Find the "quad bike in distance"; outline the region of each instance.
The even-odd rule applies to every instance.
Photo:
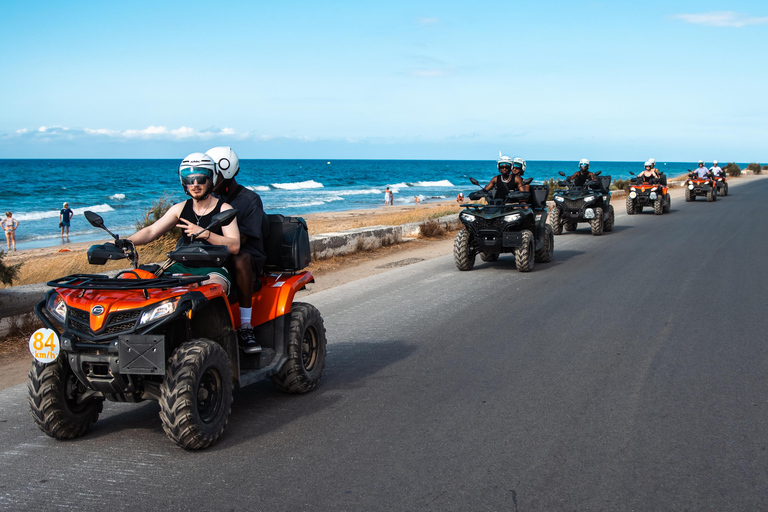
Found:
[[[717,200],[718,190],[718,183],[712,174],[713,173],[708,173],[707,177],[700,177],[694,172],[689,172],[689,178],[685,184],[685,201],[688,202],[695,201],[697,196],[705,196],[708,203],[709,202],[713,202]]]
[[[309,271],[299,271],[309,263],[309,241],[303,219],[269,215],[270,232],[266,239],[269,265],[278,272],[260,276],[254,288],[252,321],[260,350],[247,355],[238,345],[239,310],[236,300],[232,305],[221,285],[204,283],[208,276],[165,274],[164,270],[174,261],[193,267],[222,267],[230,253],[225,246],[213,246],[196,240],[169,253],[169,261],[161,265],[139,265],[137,252],[131,242],[111,233],[97,214],[84,212],[91,224],[108,232],[115,240],[89,248],[88,263],[102,265],[107,261],[130,258],[133,269],[120,272],[114,278],[101,274],[74,274],[48,282],[52,288],[34,310],[45,326],[30,337],[30,350],[36,359],[29,374],[28,401],[35,424],[50,437],[68,439],[84,435],[98,419],[104,400],[122,402],[159,401],[162,426],[169,438],[183,448],[193,450],[207,448],[222,436],[231,410],[233,388],[247,385],[269,377],[277,388],[288,393],[305,393],[317,387],[325,366],[326,338],[322,316],[313,305],[293,301],[295,293],[314,279]],[[236,213],[233,209],[215,215],[208,229],[229,223]]]
[[[727,175],[724,171],[720,176],[714,176],[715,183],[717,188],[717,195],[724,197],[728,195],[728,190]]]
[[[552,259],[554,248],[554,238],[551,225],[547,221],[548,210],[545,202],[549,191],[548,185],[530,185],[530,192],[512,191],[505,199],[493,199],[492,194],[481,189],[470,194],[469,198],[475,201],[485,198],[488,204],[475,203],[463,205],[459,218],[464,227],[455,237],[453,250],[455,266],[462,271],[468,271],[474,267],[476,256],[479,255],[483,261],[490,262],[496,261],[502,253],[514,253],[517,271],[526,272],[533,270],[535,262],[548,262]],[[480,186],[477,180],[470,178],[473,185]],[[529,185],[532,179],[526,179],[523,184]]]
[[[671,198],[668,192],[667,179],[665,175],[661,173],[660,178],[650,178],[647,182],[635,176],[630,179],[629,191],[626,200],[626,211],[628,215],[638,213],[642,213],[643,208],[649,206],[653,207],[654,214],[659,215],[670,212],[671,206]]]
[[[594,173],[597,179],[593,181],[588,181],[582,186],[576,185],[569,180],[558,181],[557,185],[561,187],[568,187],[564,190],[555,192],[553,198],[555,205],[550,216],[550,221],[555,235],[561,235],[564,228],[568,231],[574,231],[580,222],[588,222],[593,235],[598,236],[613,230],[615,218],[614,209],[610,202],[611,195],[609,188],[611,180],[611,176],[600,176],[600,171]],[[564,177],[565,173],[560,170],[559,174]]]

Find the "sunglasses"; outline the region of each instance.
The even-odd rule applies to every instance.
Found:
[[[513,167],[509,164],[501,164],[497,167],[499,167],[499,169],[510,169]]]
[[[199,185],[207,185],[210,178],[204,175],[194,174],[195,175],[190,175],[182,177],[182,181],[184,185],[195,185],[195,181]]]

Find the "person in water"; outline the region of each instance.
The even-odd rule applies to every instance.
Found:
[[[183,244],[190,244],[192,235],[196,234],[209,225],[213,216],[219,212],[233,209],[230,205],[211,195],[216,165],[211,157],[202,153],[193,153],[186,157],[180,165],[178,173],[183,189],[190,199],[173,205],[159,220],[135,233],[127,238],[135,245],[145,245],[177,227],[183,230]],[[195,239],[205,241],[213,245],[225,245],[231,254],[238,254],[240,247],[240,237],[238,229],[237,220],[233,219],[228,225],[217,227]],[[179,263],[174,263],[164,273],[169,275],[177,273],[210,276],[203,284],[220,284],[228,294],[231,280],[228,271],[222,267],[193,268]]]
[[[579,170],[567,179],[577,186],[584,186],[586,182],[596,180],[595,175],[589,170],[590,164],[589,159],[581,159],[579,163]]]
[[[6,218],[1,222],[6,238],[7,243],[9,252],[10,250],[16,251],[15,231],[19,225],[19,221],[12,216],[12,212],[8,211],[6,214]]]
[[[511,158],[508,156],[500,156],[497,162],[497,167],[500,174],[493,177],[488,184],[484,188],[485,192],[495,189],[494,199],[505,199],[510,192],[517,191],[529,192],[529,186],[523,183],[522,173],[524,173],[526,166],[525,160],[519,157]]]

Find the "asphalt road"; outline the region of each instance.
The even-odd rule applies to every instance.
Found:
[[[65,443],[43,436],[28,416],[24,386],[0,392],[0,508],[11,510],[335,510],[365,511],[388,510],[633,510],[768,510],[768,347],[765,342],[768,229],[765,204],[768,179],[733,185],[730,195],[714,203],[673,201],[671,214],[626,216],[618,200],[615,232],[593,238],[586,227],[556,237],[554,261],[521,275],[508,255],[492,265],[479,262],[472,272],[458,272],[450,256],[414,264],[306,297],[324,313],[329,341],[326,374],[318,390],[304,396],[283,395],[264,382],[236,392],[229,428],[218,445],[200,453],[184,452],[163,436],[156,403],[106,404],[103,416],[86,437]]]

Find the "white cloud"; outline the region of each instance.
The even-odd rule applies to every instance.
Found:
[[[751,17],[745,14],[732,11],[717,11],[695,14],[681,14],[673,15],[671,19],[678,19],[687,23],[705,25],[705,26],[728,27],[740,28],[746,26],[768,24],[768,17]]]

